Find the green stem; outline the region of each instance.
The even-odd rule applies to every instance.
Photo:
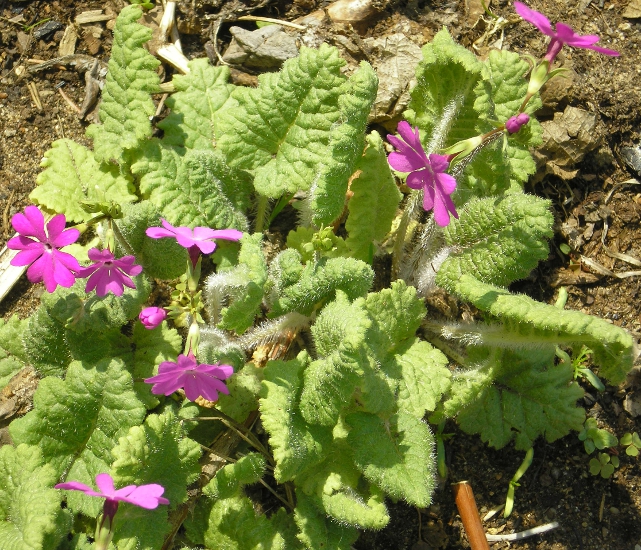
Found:
[[[110,224],[112,228],[114,235],[118,242],[129,255],[135,255],[135,252],[131,246],[122,234],[117,226],[114,220],[110,220]]]
[[[255,221],[255,232],[259,232],[263,231],[265,223],[267,217],[267,213],[269,205],[269,201],[268,197],[259,194],[257,198],[256,214]]]

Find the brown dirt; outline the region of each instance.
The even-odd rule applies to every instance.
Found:
[[[606,45],[622,52],[617,60],[583,50],[565,50],[560,61],[573,70],[572,77],[547,92],[542,120],[550,120],[569,105],[596,115],[591,152],[576,165],[562,168],[577,171],[572,177],[547,174],[544,166],[528,190],[553,200],[558,225],[549,260],[513,288],[543,301],[554,301],[559,284],[569,287],[568,307],[606,319],[631,331],[638,340],[641,329],[640,277],[619,278],[597,274],[581,256],[617,273],[639,269],[613,256],[613,252],[641,258],[641,188],[634,179],[640,176],[623,161],[620,148],[639,143],[641,123],[641,52],[641,20],[622,18],[627,2],[531,0],[529,6],[545,13],[551,21],[563,21],[585,34],[599,34]],[[22,28],[49,17],[65,26],[79,13],[89,9],[120,10],[120,1],[73,2],[69,0],[0,2],[0,248],[11,235],[10,217],[29,203],[28,196],[35,185],[40,160],[52,141],[65,136],[85,144],[85,123],[57,92],[59,85],[78,106],[84,98],[84,77],[71,69],[54,69],[25,78],[16,75],[18,67],[28,67],[31,60],[56,58],[61,31],[37,40]],[[519,549],[560,550],[631,550],[641,543],[641,463],[623,454],[620,467],[609,481],[588,475],[588,458],[575,434],[552,444],[537,440],[533,464],[517,489],[515,511],[507,521],[494,518],[485,525],[491,531],[514,532],[553,520],[560,523],[558,530],[510,546]],[[477,54],[487,55],[489,45],[502,38],[504,48],[541,57],[545,51],[545,41],[533,27],[515,18],[511,2],[493,0],[492,11],[512,21],[503,30],[477,42],[489,28],[489,19],[478,21],[479,0],[437,1],[411,0],[407,2],[382,2],[384,9],[363,36],[380,36],[402,30],[421,46],[444,24],[465,47],[477,43]],[[478,438],[458,433],[447,445],[451,481],[470,480],[482,513],[504,501],[508,483],[523,457],[510,446],[500,451],[487,448]],[[641,431],[641,423],[624,409],[624,399],[641,395],[641,376],[625,385],[599,393],[588,386],[583,406],[600,424],[620,437],[627,431]],[[434,495],[434,505],[420,513],[422,538],[433,548],[457,549],[468,547],[449,487],[445,485]],[[359,549],[410,549],[419,539],[419,512],[400,504],[392,506],[392,522],[383,532],[365,534],[355,546]],[[220,6],[233,4],[211,0],[181,3],[181,18],[194,30],[202,22],[200,33],[182,36],[188,57],[204,57],[210,21],[203,16],[217,14]],[[22,280],[0,306],[0,314],[28,316],[38,302],[41,290]],[[315,0],[268,2],[257,12],[248,0],[244,5],[251,13],[291,20],[322,5]],[[108,59],[110,43],[108,24],[97,23],[105,30],[97,43],[80,39],[76,52]],[[44,108],[36,109],[26,83],[36,85]],[[230,37],[226,22],[218,35],[222,46]],[[571,257],[563,254],[558,247],[567,242],[573,249]],[[353,36],[354,32],[334,25],[332,32]],[[17,24],[8,20],[22,13],[25,22]],[[546,156],[558,162],[558,152],[545,150]],[[497,543],[493,548],[506,548],[507,543]]]

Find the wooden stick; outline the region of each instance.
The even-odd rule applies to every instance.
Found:
[[[453,484],[453,489],[455,500],[464,528],[469,540],[472,550],[489,550],[489,545],[483,528],[475,501],[472,489],[467,481],[457,483]]]

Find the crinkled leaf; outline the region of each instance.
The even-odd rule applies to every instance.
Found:
[[[222,113],[218,127],[217,144],[233,167],[255,171],[254,185],[259,193],[275,198],[286,192],[309,189],[324,164],[333,161],[328,154],[332,128],[340,119],[339,97],[344,90],[342,86],[345,78],[340,71],[345,62],[340,58],[336,49],[323,44],[319,49],[301,48],[299,57],[286,61],[279,73],[260,74],[258,89],[237,90],[233,95],[239,102],[239,106]]]
[[[451,253],[438,272],[437,283],[452,292],[462,274],[472,274],[481,281],[504,287],[518,279],[525,278],[537,264],[548,256],[549,250],[546,238],[551,238],[553,219],[549,201],[520,193],[516,193],[497,198],[487,198],[470,201],[459,211],[459,220],[453,220],[444,231],[446,242],[451,248]]]
[[[341,124],[331,129],[326,155],[321,164],[315,167],[313,181],[306,202],[311,209],[310,221],[317,226],[331,224],[343,211],[349,178],[355,170],[356,163],[361,159],[364,147],[364,138],[368,116],[375,98],[378,86],[378,79],[372,67],[367,62],[361,62],[360,67],[343,86],[338,99]]]
[[[531,354],[507,352],[496,355],[494,361],[498,364],[494,368],[495,384],[482,389],[477,398],[462,409],[457,418],[460,427],[468,433],[479,433],[482,439],[495,448],[501,448],[515,438],[515,448],[522,450],[530,448],[538,435],[544,435],[548,442],[554,441],[574,430],[580,431],[585,417],[584,411],[576,406],[576,401],[583,396],[583,391],[573,380],[573,369],[565,364],[551,365],[553,354],[549,354],[550,364],[545,370],[530,361]]]
[[[44,462],[40,449],[36,446],[20,445],[16,447],[5,445],[0,449],[0,546],[5,550],[38,550],[46,547],[45,540],[55,548],[62,538],[61,525],[63,510],[59,507],[63,494],[59,491],[52,489],[57,480],[57,475],[52,467]],[[71,527],[67,521],[66,529]]]
[[[382,240],[389,231],[402,195],[398,189],[390,170],[382,140],[378,132],[371,132],[366,139],[367,147],[363,156],[357,163],[356,168],[358,176],[351,182],[350,189],[353,195],[349,201],[349,216],[346,222],[345,227],[349,235],[346,241],[353,257],[371,263],[373,259],[375,242]]]
[[[24,368],[27,357],[21,336],[26,331],[28,324],[28,320],[20,320],[17,315],[14,315],[6,321],[0,319],[0,388],[4,387],[14,375]]]
[[[241,240],[241,247],[238,259],[238,265],[229,272],[233,279],[243,275],[246,282],[244,287],[236,285],[232,292],[228,292],[232,297],[232,301],[228,308],[222,309],[222,319],[221,328],[228,330],[233,330],[240,334],[253,325],[255,317],[259,312],[263,296],[263,288],[267,279],[267,266],[262,249],[262,233],[252,235],[244,234]],[[221,271],[209,280],[220,280],[224,290],[224,281],[228,271]],[[213,288],[210,283],[209,288]]]
[[[166,104],[171,110],[170,114],[157,125],[164,131],[163,141],[168,145],[181,146],[191,149],[212,149],[214,145],[214,129],[218,117],[218,113],[222,108],[229,109],[230,96],[234,86],[228,83],[230,72],[227,66],[215,67],[211,65],[208,58],[191,59],[188,64],[190,71],[187,75],[174,74],[173,83],[176,91],[167,98]]]
[[[395,352],[396,348],[402,345],[403,341],[414,336],[426,314],[425,306],[417,296],[415,287],[407,286],[403,280],[393,281],[390,288],[368,294],[365,303],[367,311],[373,321],[373,333],[367,342],[377,354],[381,358],[388,354]]]
[[[69,139],[60,139],[52,143],[51,149],[46,151],[41,166],[46,169],[37,176],[37,186],[29,195],[30,199],[52,211],[65,214],[68,222],[85,222],[97,215],[87,212],[82,206],[81,201],[115,202],[119,204],[137,201],[130,178],[120,173],[117,166],[102,164],[95,159],[94,153],[85,147]]]
[[[385,422],[378,416],[366,413],[354,413],[347,416],[346,421],[351,428],[347,438],[356,464],[366,478],[394,498],[403,499],[415,506],[424,507],[429,505],[434,488],[435,467],[434,452],[434,439],[427,425],[417,418],[402,411]]]
[[[92,485],[96,474],[108,471],[112,458],[110,452],[118,439],[132,426],[139,424],[144,417],[145,409],[134,393],[132,377],[120,359],[104,359],[94,365],[73,362],[69,367],[64,381],[54,377],[42,379],[34,396],[34,409],[21,418],[13,421],[10,426],[10,432],[15,444],[25,443],[40,446],[44,459],[53,467],[56,476],[63,480],[73,480]],[[68,492],[69,508],[95,517],[101,508],[101,502],[76,492]]]
[[[302,314],[309,315],[314,309],[333,298],[337,290],[342,290],[352,300],[365,294],[372,284],[373,278],[373,272],[369,265],[352,258],[331,258],[322,260],[316,264],[308,264],[300,274],[300,278],[296,283],[284,288],[273,302],[269,317],[275,317],[291,311],[297,311]]]
[[[150,483],[157,483],[166,488],[163,496],[170,501],[170,510],[175,508],[187,499],[187,487],[197,478],[200,471],[198,463],[201,453],[200,446],[194,441],[184,436],[180,421],[170,410],[160,415],[148,415],[143,426],[132,426],[125,436],[120,437],[119,442],[111,452],[115,460],[112,465],[112,474],[117,486],[124,486],[133,484],[140,485]]]
[[[208,496],[215,499],[225,499],[240,495],[242,486],[255,484],[265,475],[266,461],[264,456],[258,453],[250,453],[239,459],[236,463],[227,465],[218,471],[215,476],[203,489],[203,493]]]
[[[390,518],[384,502],[384,496],[381,491],[374,486],[370,486],[369,494],[362,495],[351,487],[345,486],[332,489],[323,493],[320,499],[323,508],[328,515],[343,525],[350,525],[367,529],[381,529],[386,526]]]
[[[247,219],[239,208],[245,204],[249,183],[244,175],[228,167],[215,152],[203,150],[186,150],[179,148],[165,146],[155,139],[145,144],[132,166],[133,173],[140,176],[140,189],[144,196],[160,209],[164,217],[173,225],[194,227],[199,226],[221,229],[231,228],[247,230]]]
[[[416,339],[407,350],[395,357],[400,366],[402,376],[398,398],[398,405],[399,409],[420,419],[424,416],[426,412],[434,411],[444,392],[449,389],[451,374],[447,367],[448,359],[444,354],[427,342]]]
[[[152,132],[150,118],[155,112],[155,106],[150,95],[159,91],[159,78],[156,70],[160,62],[142,46],[153,36],[151,29],[138,23],[143,11],[139,6],[131,5],[124,8],[117,17],[106,79],[102,94],[99,114],[102,125],[90,125],[86,134],[94,140],[94,150],[97,159],[108,162],[112,159],[122,162],[127,151],[137,148],[142,142],[150,137]]]
[[[270,520],[263,514],[257,514],[251,501],[248,497],[239,496],[216,501],[211,511],[208,528],[204,536],[206,548],[214,548],[218,550],[285,550],[285,544],[281,535]]]
[[[325,512],[314,504],[314,499],[302,492],[296,491],[297,503],[294,514],[295,520],[300,532],[298,536],[308,550],[330,549],[335,550],[350,550],[353,543],[357,540],[359,533],[356,528],[346,525],[342,525],[327,516]]]
[[[44,376],[54,375],[59,376],[63,375],[72,358],[70,349],[66,342],[64,325],[51,315],[42,303],[34,314],[29,317],[27,329],[22,338],[27,359],[38,372]]]
[[[455,285],[447,284],[448,289],[463,299],[469,301],[476,307],[501,320],[506,331],[514,333],[512,339],[516,341],[517,347],[540,347],[544,345],[556,345],[572,347],[579,350],[584,344],[594,351],[593,361],[600,367],[599,374],[615,385],[623,381],[627,372],[632,368],[634,357],[634,343],[631,335],[624,330],[601,319],[586,315],[580,312],[562,310],[552,305],[538,302],[524,295],[513,295],[509,291],[480,282],[471,275],[463,274]],[[505,336],[503,345],[509,345],[510,337]]]
[[[244,422],[251,412],[257,409],[258,403],[258,398],[261,386],[262,369],[258,369],[252,363],[248,363],[240,370],[235,372],[234,376],[226,382],[230,395],[220,394],[217,403],[217,409],[240,423]]]
[[[413,125],[420,126],[422,143],[427,144],[427,152],[434,153],[439,148],[449,146],[458,141],[469,138],[477,134],[478,113],[474,109],[475,94],[474,87],[481,77],[482,63],[469,51],[454,41],[447,30],[443,29],[436,34],[433,40],[422,48],[423,58],[416,70],[417,84],[411,93],[409,109],[405,114],[406,119]]]
[[[296,405],[301,384],[302,374],[309,360],[305,353],[301,353],[294,361],[271,361],[265,368],[265,379],[262,383],[260,406],[262,423],[269,435],[269,441],[276,463],[274,474],[277,480],[281,482],[292,479],[304,468],[310,467],[321,460],[332,440],[331,429],[307,424]]]

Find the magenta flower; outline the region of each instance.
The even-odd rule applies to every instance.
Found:
[[[522,3],[517,1],[514,4],[515,10],[520,17],[532,24],[542,33],[551,38],[545,58],[551,64],[564,44],[577,48],[590,49],[609,56],[620,56],[619,52],[598,46],[593,45],[599,41],[600,37],[596,35],[580,35],[574,32],[572,28],[565,24],[560,22],[556,24],[556,31],[552,29],[550,21],[541,13],[531,9]]]
[[[218,364],[214,365],[198,364],[193,354],[189,352],[187,356],[180,354],[176,363],[167,361],[162,362],[159,366],[157,375],[143,380],[147,383],[153,384],[152,393],[157,395],[161,394],[168,395],[183,387],[188,400],[194,401],[200,396],[210,401],[217,401],[219,392],[229,395],[229,391],[223,382],[233,374],[233,366]]]
[[[35,206],[26,206],[24,213],[16,213],[11,221],[14,228],[20,235],[12,238],[7,243],[7,248],[21,251],[9,262],[15,266],[30,266],[27,271],[27,276],[30,282],[35,283],[43,281],[46,289],[50,293],[54,291],[58,285],[65,287],[71,287],[75,281],[74,272],[80,269],[79,263],[73,256],[58,249],[76,242],[80,234],[77,229],[65,229],[66,219],[63,214],[55,215],[46,225],[46,232],[43,213]]]
[[[436,154],[431,154],[427,156],[420,142],[418,126],[413,130],[407,121],[401,121],[398,125],[397,129],[402,139],[389,134],[387,137],[389,141],[398,151],[389,154],[388,161],[393,169],[402,172],[410,172],[406,181],[409,188],[416,189],[424,189],[423,206],[426,211],[434,209],[434,219],[439,226],[444,227],[450,223],[450,214],[457,218],[459,217],[454,204],[449,195],[455,191],[457,183],[454,177],[445,173],[449,166],[448,157]]]
[[[89,277],[85,290],[88,293],[95,289],[98,296],[102,297],[111,292],[117,296],[121,296],[124,290],[124,286],[131,288],[136,288],[134,283],[128,275],[135,276],[142,272],[142,266],[134,264],[136,258],[132,255],[125,256],[116,260],[113,254],[107,249],[101,250],[93,248],[88,251],[88,256],[94,263],[88,267],[80,268],[77,274],[78,278],[84,278]]]
[[[215,250],[216,246],[214,239],[221,239],[234,241],[238,241],[242,236],[242,232],[234,229],[215,230],[205,227],[195,227],[193,230],[187,226],[175,227],[170,224],[166,220],[161,218],[161,221],[164,228],[156,227],[151,227],[146,230],[147,236],[156,239],[168,237],[175,238],[180,245],[188,250],[194,266],[198,259],[199,254],[210,254]]]
[[[167,316],[167,312],[163,308],[155,307],[148,307],[143,309],[139,315],[139,319],[145,328],[149,330],[153,329],[160,325]]]
[[[116,503],[116,509],[118,502],[126,502],[147,509],[153,509],[157,508],[159,504],[169,504],[168,500],[160,495],[164,494],[164,489],[161,485],[155,484],[148,484],[139,486],[131,485],[115,490],[113,480],[109,474],[101,473],[96,476],[96,482],[99,492],[95,491],[90,487],[82,483],[75,481],[62,483],[55,485],[55,489],[74,490],[82,491],[87,495],[105,498],[107,502]]]
[[[517,115],[510,117],[505,123],[505,129],[511,134],[517,133],[521,128],[521,127],[529,122],[530,118],[527,113],[521,113]]]

